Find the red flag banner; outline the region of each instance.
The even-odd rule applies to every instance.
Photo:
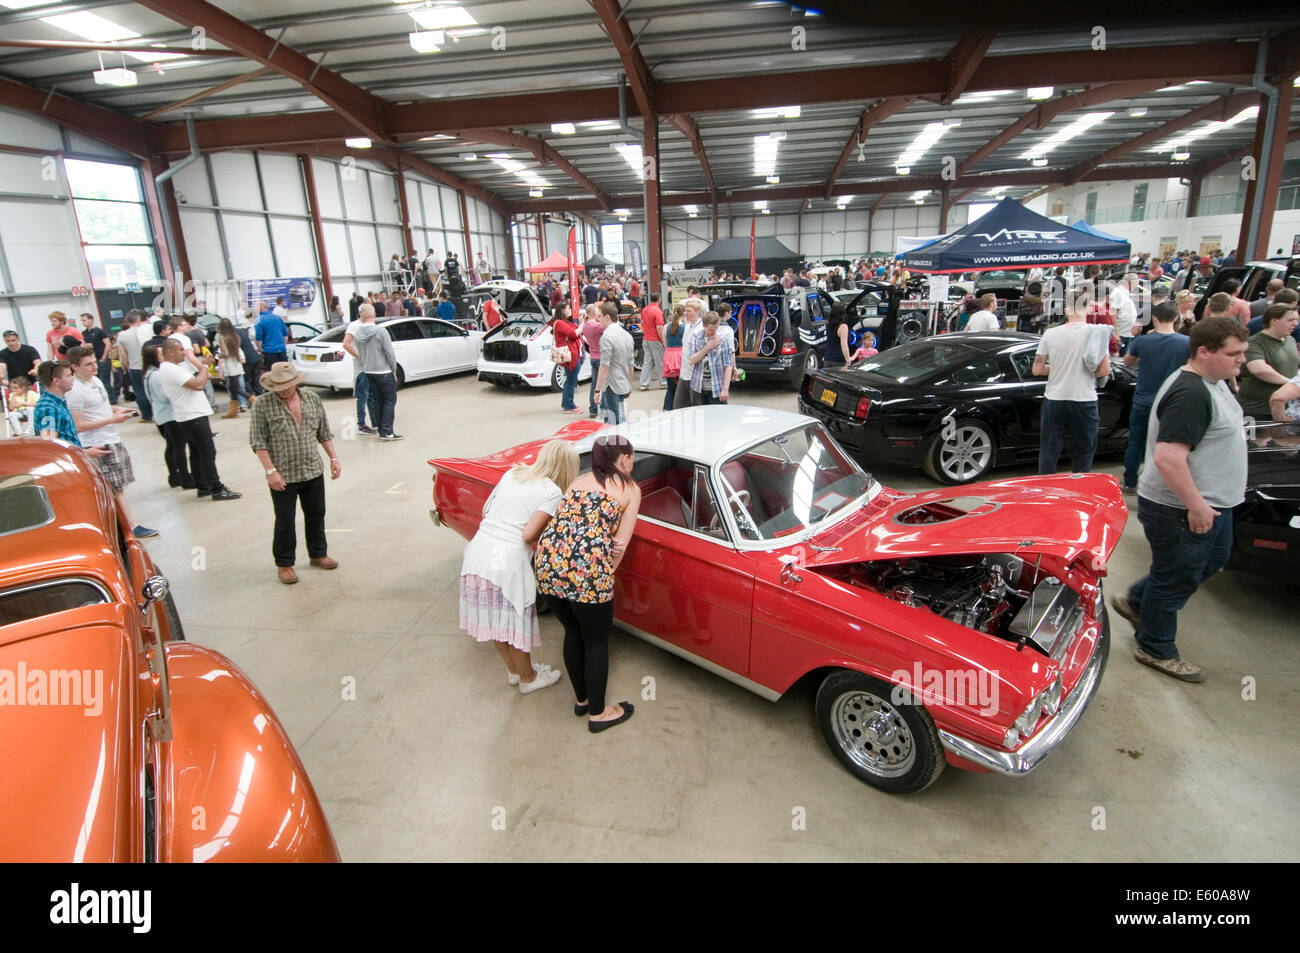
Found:
[[[749,249],[751,280],[757,279],[756,260],[756,215],[751,220],[751,231]]]
[[[577,258],[576,226],[570,228],[568,239],[568,275],[570,288],[571,312],[571,321],[578,324],[579,304],[578,269]]]

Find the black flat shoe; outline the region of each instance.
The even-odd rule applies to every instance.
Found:
[[[588,704],[584,703],[580,704],[575,702],[574,707],[574,716],[582,716],[588,714]]]
[[[624,710],[623,714],[619,717],[611,720],[603,721],[588,721],[588,727],[590,732],[597,733],[625,722],[631,718],[634,712],[634,706],[626,700],[619,704]]]

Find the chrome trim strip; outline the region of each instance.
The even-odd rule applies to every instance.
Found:
[[[80,576],[68,576],[26,585],[15,588],[0,590],[0,598],[35,590],[76,582],[84,583],[96,589],[103,597],[104,604],[115,602],[115,598],[101,582],[93,578]]]
[[[615,618],[616,626],[642,639],[703,669],[721,677],[766,699],[775,702],[781,698],[782,694],[701,657],[675,644],[668,642],[621,621]]]
[[[977,743],[943,730],[939,731],[940,742],[946,750],[993,772],[1013,776],[1022,776],[1030,772],[1062,742],[1081,717],[1096,693],[1108,659],[1110,636],[1104,624],[1100,629],[1093,655],[1074,690],[1061,709],[1042,730],[1014,752],[1008,752]]]

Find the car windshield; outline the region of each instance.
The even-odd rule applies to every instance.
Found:
[[[795,429],[748,448],[725,461],[719,468],[722,491],[743,538],[750,540],[773,539],[791,535],[834,516],[877,484],[847,456],[818,422]]]
[[[856,370],[864,373],[869,372],[901,383],[920,382],[930,379],[953,366],[964,366],[983,356],[985,352],[980,349],[953,339],[961,335],[952,335],[924,339],[915,343],[889,349],[857,366]]]

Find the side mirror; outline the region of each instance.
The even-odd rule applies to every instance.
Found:
[[[146,611],[150,605],[165,598],[169,590],[169,583],[163,575],[155,575],[148,578],[142,586],[142,594],[146,601],[138,607],[142,613]]]

